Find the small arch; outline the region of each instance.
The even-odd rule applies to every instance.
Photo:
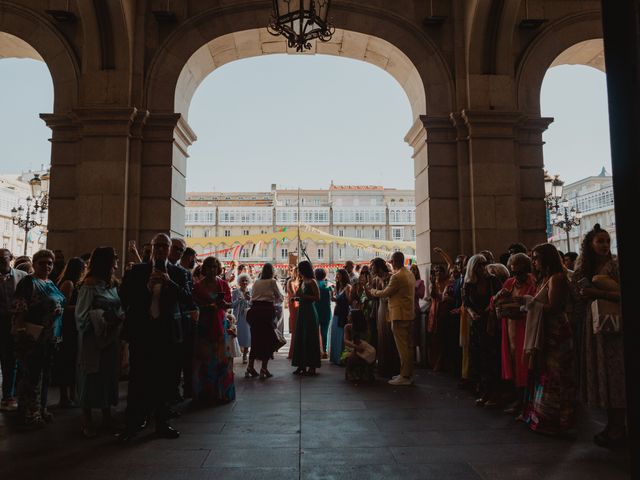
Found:
[[[578,53],[588,45],[592,48],[596,44],[588,41],[596,41],[602,38],[601,16],[599,11],[591,11],[562,18],[546,27],[528,48],[519,64],[516,77],[516,91],[519,110],[525,113],[536,115],[540,115],[540,95],[543,79],[550,66],[567,63],[578,58]],[[598,56],[594,55],[591,60],[597,64],[596,60]]]
[[[54,91],[54,103],[53,108],[55,113],[65,113],[71,111],[78,104],[78,98],[80,70],[77,59],[71,47],[62,35],[47,18],[27,8],[11,3],[2,3],[0,7],[0,57],[5,58],[13,57],[22,58],[30,58],[41,60],[47,65],[53,81]]]

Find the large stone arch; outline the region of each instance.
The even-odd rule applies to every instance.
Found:
[[[36,12],[16,4],[4,2],[0,6],[0,31],[15,37],[29,46],[13,41],[8,36],[0,37],[0,44],[4,40],[8,47],[1,51],[0,57],[13,57],[32,58],[43,61],[47,65],[52,78],[54,89],[54,112],[69,112],[78,105],[78,97],[80,70],[77,59],[71,47],[62,35],[47,18]]]
[[[451,72],[435,44],[416,26],[389,12],[369,7],[346,6],[339,3],[333,6],[337,29],[358,36],[352,52],[341,52],[335,48],[341,45],[344,35],[337,34],[333,41],[317,47],[317,53],[341,55],[377,64],[395,76],[408,93],[415,115],[440,113],[447,114],[454,109],[454,88]],[[240,41],[248,43],[235,49],[236,58],[229,51],[229,57],[219,57],[226,63],[235,59],[268,53],[286,53],[279,44],[283,39],[264,35],[252,38],[250,34],[242,35],[243,32],[254,31],[259,32],[265,25],[271,12],[267,3],[248,6],[234,6],[213,8],[191,18],[169,36],[152,60],[146,76],[145,105],[150,112],[174,112],[173,102],[183,68],[196,53],[205,54],[202,47],[220,38],[225,37],[221,42],[228,42],[241,35]],[[418,73],[424,87],[424,92],[417,92],[414,83],[417,77],[403,78],[401,71],[407,59]],[[275,51],[258,52],[255,47],[259,44],[272,44]],[[227,43],[217,43],[228,51],[235,50]],[[372,48],[367,50],[367,38],[374,38]],[[196,69],[196,77],[207,75]],[[399,61],[397,71],[393,61]],[[421,96],[426,97],[422,104]],[[219,52],[212,52],[213,56]]]
[[[518,66],[516,77],[516,84],[517,106],[521,112],[534,116],[540,116],[540,96],[543,80],[548,69],[552,66],[568,63],[578,63],[577,58],[583,58],[585,62],[590,63],[594,66],[604,64],[597,60],[598,54],[586,56],[582,55],[587,45],[595,45],[591,42],[602,39],[602,27],[600,11],[590,11],[566,17],[550,24],[536,38],[525,52]]]
[[[458,194],[455,146],[451,139],[455,134],[449,116],[455,109],[455,88],[452,74],[441,52],[421,27],[396,14],[382,8],[336,2],[331,9],[337,30],[332,41],[325,43],[317,42],[312,53],[338,55],[375,64],[393,76],[405,90],[411,104],[415,123],[405,139],[414,149],[417,219],[417,241],[422,254],[420,262],[428,264],[432,233],[437,230],[443,232],[443,239],[435,240],[438,245],[454,245],[457,249],[459,225],[437,213],[452,207],[457,209]],[[211,8],[191,18],[170,34],[157,51],[146,70],[144,107],[149,113],[145,126],[140,193],[142,197],[153,188],[145,186],[146,172],[162,176],[161,182],[171,191],[171,202],[165,203],[157,194],[139,202],[141,208],[153,201],[171,217],[171,231],[181,235],[184,222],[184,205],[187,147],[196,138],[186,122],[190,100],[200,82],[217,67],[237,59],[272,53],[291,53],[282,38],[269,35],[265,28],[271,10],[267,1],[252,5],[240,4]],[[141,237],[147,237],[163,225],[146,223],[147,214],[130,212],[130,218],[139,216]],[[168,171],[166,158],[170,150],[173,170]],[[439,161],[427,161],[427,151],[430,159],[438,157]]]

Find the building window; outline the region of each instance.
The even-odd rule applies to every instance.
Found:
[[[231,230],[226,229],[225,231],[224,229],[224,236],[226,237],[230,237],[231,235]]]
[[[205,237],[205,238],[210,236],[210,232],[209,229],[204,229],[203,232],[203,237]]]
[[[356,258],[360,258],[361,254],[361,251],[358,247],[356,250]]]
[[[338,229],[338,235],[339,237],[343,237],[344,235],[344,230],[340,229],[339,231]]]
[[[395,241],[404,239],[404,228],[402,227],[392,227],[392,239]]]
[[[380,233],[381,233],[379,229],[375,229],[374,232],[374,239],[379,239],[381,238]]]
[[[286,248],[282,248],[281,251],[281,258],[284,258],[282,259],[288,258],[288,249]]]
[[[363,233],[362,230],[358,229],[356,231],[356,238],[361,238],[363,237]]]
[[[249,230],[242,230],[242,235],[247,236],[249,235]]]
[[[185,234],[187,238],[191,238],[193,234],[192,230],[191,228],[187,228]]]
[[[241,257],[244,258],[249,258],[251,253],[251,249],[249,248],[243,248],[241,253]]]
[[[340,248],[338,250],[338,258],[341,259],[343,258],[343,250],[344,249]]]
[[[317,258],[319,259],[323,259],[324,257],[324,249],[322,248],[318,248],[317,253]]]

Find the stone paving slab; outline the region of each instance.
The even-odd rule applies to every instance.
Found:
[[[183,433],[178,440],[157,439],[150,428],[129,446],[119,446],[109,433],[88,441],[80,436],[80,413],[78,409],[56,411],[55,423],[40,431],[22,432],[12,425],[11,416],[0,415],[0,479],[128,480],[289,479],[367,479],[554,480],[629,479],[626,455],[598,448],[590,441],[593,434],[602,428],[602,416],[596,412],[585,413],[574,440],[550,438],[532,433],[522,424],[496,410],[476,408],[470,394],[456,388],[456,381],[448,376],[417,370],[416,385],[409,387],[391,387],[382,379],[374,384],[352,385],[344,382],[344,369],[324,363],[317,377],[300,377],[290,374],[293,370],[282,354],[269,366],[275,377],[266,381],[243,378],[243,365],[236,365],[237,400],[229,405],[192,409],[188,403],[181,405],[183,415],[172,423]],[[115,417],[121,419],[124,401]],[[54,387],[50,400],[55,403],[56,391]]]

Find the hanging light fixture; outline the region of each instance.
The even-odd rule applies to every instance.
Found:
[[[296,51],[301,52],[305,49],[311,49],[310,41],[316,38],[323,42],[329,41],[335,31],[335,27],[328,22],[328,13],[330,8],[331,0],[273,0],[273,15],[267,30],[274,36],[283,35],[287,40],[289,48],[296,48]]]

